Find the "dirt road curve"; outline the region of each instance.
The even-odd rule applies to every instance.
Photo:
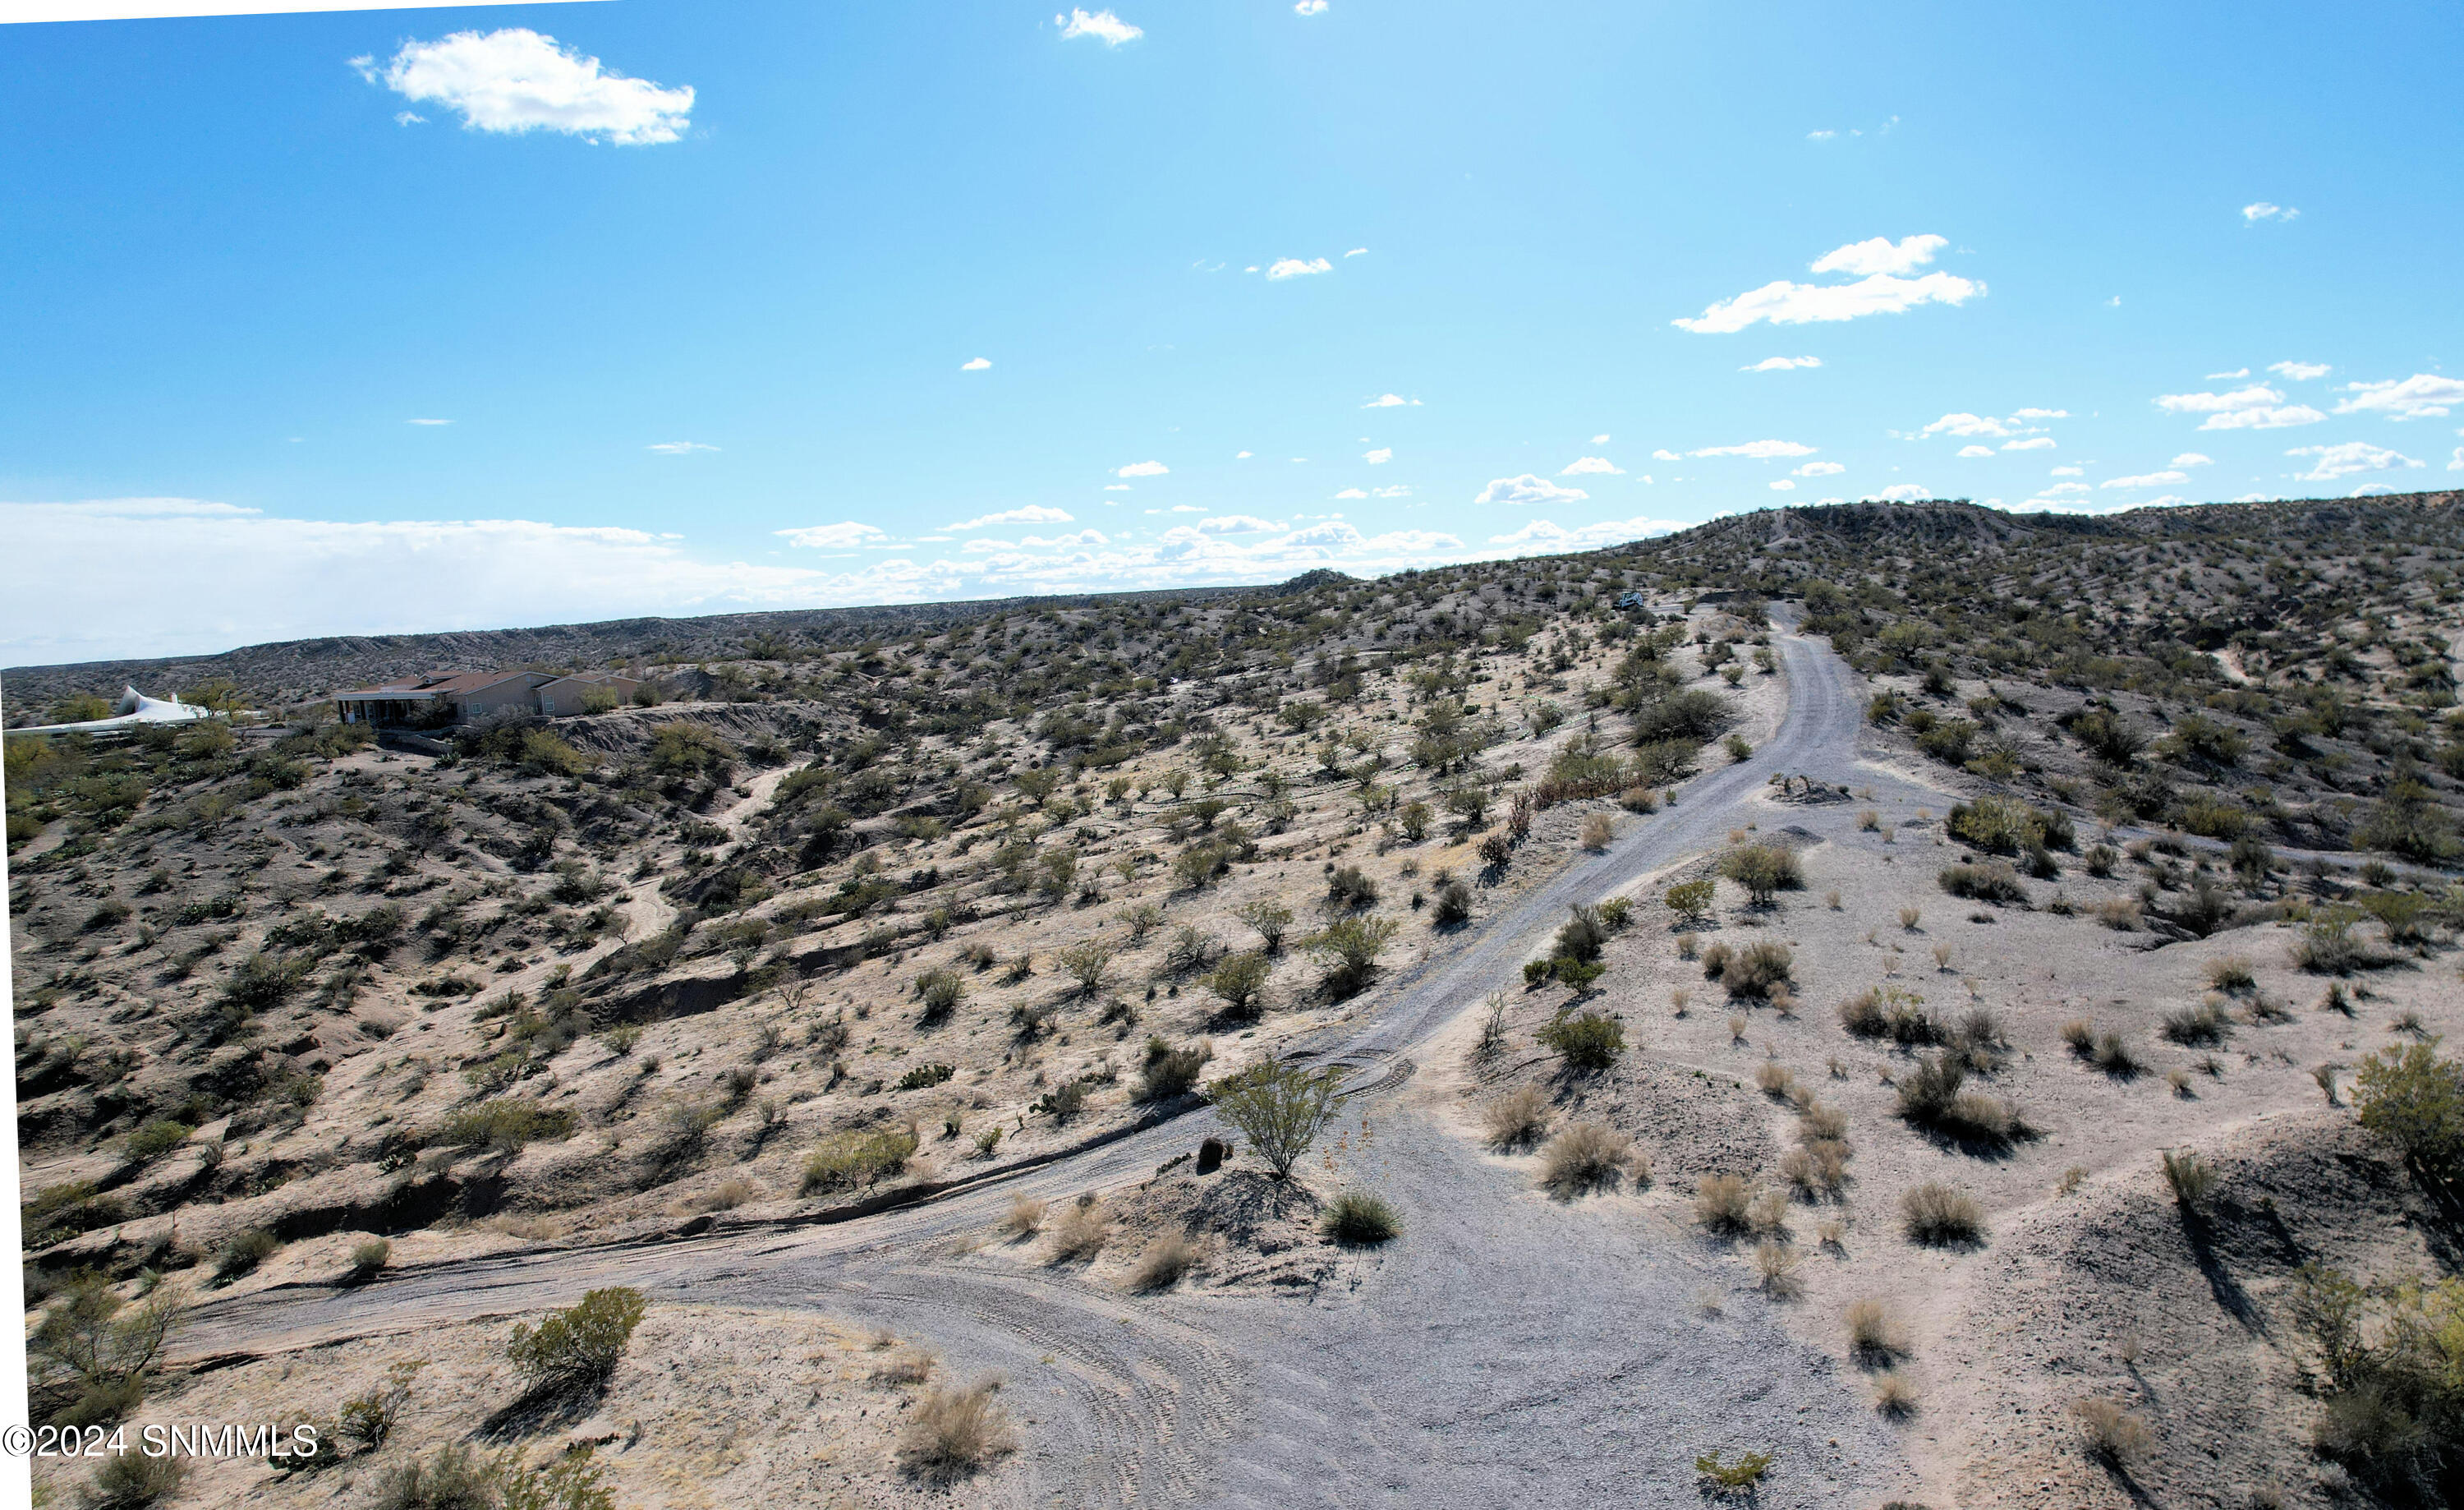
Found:
[[[591,1286],[630,1282],[660,1298],[759,1307],[824,1309],[932,1338],[957,1370],[1002,1368],[1030,1447],[1000,1478],[1014,1504],[1589,1506],[1694,1503],[1694,1455],[1707,1449],[1772,1451],[1780,1463],[1757,1502],[1769,1506],[1874,1505],[1915,1484],[1856,1381],[1782,1332],[1734,1259],[1614,1201],[1559,1205],[1408,1104],[1381,1116],[1375,1182],[1402,1209],[1407,1235],[1358,1279],[1305,1299],[1133,1298],[1059,1272],[953,1254],[953,1239],[982,1232],[1021,1189],[1051,1198],[1143,1177],[1213,1127],[1202,1112],[1007,1182],[841,1226],[605,1250],[542,1252],[415,1272],[354,1293],[290,1289],[201,1307],[184,1343],[187,1353],[263,1352],[563,1302]],[[1854,762],[1861,711],[1851,673],[1824,645],[1780,634],[1790,704],[1779,733],[1750,759],[1696,779],[1680,803],[1513,905],[1311,1053],[1356,1067],[1374,1106],[1409,1081],[1413,1048],[1491,990],[1508,986],[1575,901],[1588,900],[1716,844],[1775,771],[1894,788]],[[1845,808],[1807,810],[1802,822],[1818,833],[1852,821]],[[1698,1303],[1706,1290],[1727,1298],[1718,1316]]]

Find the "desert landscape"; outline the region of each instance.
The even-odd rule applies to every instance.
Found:
[[[127,738],[11,737],[7,811],[30,1377],[38,1424],[257,1421],[321,1449],[194,1459],[36,1460],[38,1502],[184,1505],[1321,1504],[2239,1507],[2445,1504],[2464,1484],[2464,1069],[2444,1044],[2464,1023],[2464,497],[2430,494],[2054,516],[1936,501],[1770,509],[1603,550],[1278,586],[303,642],[198,658],[10,670],[8,724],[75,721],[130,683],[218,713]],[[520,713],[385,735],[334,718],[334,690],[441,670],[621,671],[643,691],[575,717]]]

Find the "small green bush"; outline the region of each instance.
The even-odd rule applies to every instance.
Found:
[[[2392,1143],[2414,1166],[2445,1180],[2464,1170],[2464,1063],[2436,1057],[2433,1043],[2413,1043],[2381,1049],[2364,1057],[2356,1070],[2354,1099],[2362,1126]]]
[[[512,1098],[496,1098],[450,1117],[433,1140],[439,1145],[468,1147],[484,1145],[506,1150],[517,1149],[533,1142],[563,1139],[571,1134],[574,1115],[566,1109],[545,1107],[535,1101]]]
[[[280,1242],[273,1233],[262,1229],[248,1229],[234,1235],[218,1251],[214,1267],[215,1278],[228,1281],[251,1272],[279,1248]]]
[[[187,1125],[168,1119],[157,1119],[146,1123],[129,1135],[125,1146],[126,1156],[132,1160],[145,1161],[157,1158],[185,1143],[192,1131]]]
[[[1721,859],[1720,874],[1746,889],[1756,906],[1771,906],[1778,890],[1799,890],[1804,886],[1801,865],[1795,854],[1781,845],[1763,843],[1742,846],[1732,850]]]
[[[591,1290],[574,1307],[550,1313],[537,1328],[517,1322],[508,1340],[505,1355],[518,1372],[539,1386],[603,1382],[614,1371],[646,1310],[648,1300],[641,1291],[625,1286]]]
[[[1617,1020],[1595,1010],[1573,1013],[1562,1010],[1534,1035],[1540,1043],[1560,1055],[1570,1068],[1595,1071],[1609,1068],[1626,1049],[1622,1027]]]
[[[1389,1241],[1401,1233],[1401,1218],[1390,1202],[1369,1192],[1348,1189],[1339,1193],[1327,1207],[1321,1217],[1321,1231],[1335,1242],[1356,1246],[1375,1246]]]
[[[803,1196],[861,1187],[869,1188],[900,1172],[918,1147],[919,1138],[913,1126],[869,1131],[848,1130],[825,1140],[805,1163],[799,1193]]]
[[[2025,901],[2028,894],[2012,866],[2000,860],[1979,864],[1955,864],[1944,868],[1938,875],[1938,883],[1945,892],[1963,899],[1997,903]]]
[[[1663,895],[1664,903],[1685,924],[1697,924],[1709,916],[1716,892],[1715,882],[1707,877],[1669,886]]]

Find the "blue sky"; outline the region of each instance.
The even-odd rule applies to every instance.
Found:
[[[183,653],[293,635],[1277,578],[1323,563],[1357,572],[1597,544],[1745,509],[1835,498],[1942,496],[2063,509],[2439,487],[2462,482],[2456,72],[2464,28],[2453,8],[2154,7],[1477,5],[1436,0],[1121,0],[1098,12],[994,1],[916,5],[612,3],[0,27],[0,277],[9,292],[0,375],[0,525],[10,537],[0,660]]]

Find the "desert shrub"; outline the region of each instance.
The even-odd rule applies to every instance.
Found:
[[[85,1272],[70,1278],[27,1340],[29,1403],[34,1422],[79,1428],[121,1421],[142,1405],[165,1341],[181,1317],[179,1296],[171,1286],[159,1286],[142,1301],[128,1302],[101,1277]]]
[[[2303,934],[2294,947],[2294,961],[2299,967],[2313,974],[2343,975],[2378,964],[2373,952],[2351,931],[2361,916],[2357,910],[2339,906],[2320,909],[2304,926]]]
[[[1488,1103],[1483,1114],[1484,1127],[1489,1143],[1498,1147],[1522,1147],[1537,1141],[1547,1129],[1552,1115],[1549,1100],[1535,1086],[1520,1085]]]
[[[994,1398],[1001,1385],[997,1378],[986,1377],[962,1389],[932,1388],[919,1398],[900,1432],[897,1453],[903,1467],[913,1477],[949,1484],[984,1469],[999,1458],[1017,1450],[1018,1439],[1006,1410]]]
[[[1698,1182],[1695,1203],[1696,1218],[1702,1226],[1716,1232],[1732,1233],[1748,1231],[1750,1225],[1752,1191],[1745,1177],[1732,1174],[1704,1175]]]
[[[950,1080],[956,1073],[954,1065],[936,1063],[927,1063],[914,1066],[903,1074],[895,1083],[895,1089],[902,1092],[932,1088]]]
[[[1662,895],[1666,905],[1685,924],[1698,925],[1709,916],[1716,892],[1716,883],[1707,877],[1672,885]]]
[[[1877,1411],[1893,1419],[1903,1419],[1916,1413],[1920,1403],[1920,1396],[1913,1382],[1897,1370],[1886,1370],[1876,1376],[1873,1383],[1873,1395]]]
[[[1047,1209],[1046,1203],[1040,1199],[1021,1194],[1013,1197],[1011,1204],[1001,1224],[1002,1229],[1018,1236],[1030,1235],[1040,1231],[1044,1223]]]
[[[1903,1192],[1901,1205],[1904,1231],[1912,1241],[1928,1246],[1958,1246],[1980,1241],[1986,1232],[1982,1209],[1974,1199],[1959,1189],[1940,1182],[1925,1182]]]
[[[352,1282],[365,1282],[372,1279],[385,1268],[390,1259],[391,1248],[389,1241],[380,1236],[363,1240],[353,1247],[348,1277]]]
[[[1842,1003],[1838,1011],[1843,1028],[1854,1036],[1889,1039],[1903,1045],[1928,1045],[1941,1042],[1947,1034],[1925,1011],[1923,996],[1895,986],[1875,986]]]
[[[1243,904],[1236,914],[1240,921],[1259,934],[1264,947],[1269,955],[1278,952],[1294,915],[1288,906],[1269,899],[1258,899]]]
[[[1375,880],[1356,867],[1347,865],[1334,870],[1328,876],[1329,898],[1335,905],[1356,909],[1370,907],[1378,899],[1379,890]]]
[[[1697,1455],[1695,1468],[1705,1488],[1711,1492],[1724,1494],[1729,1491],[1743,1490],[1752,1493],[1775,1461],[1773,1454],[1750,1451],[1742,1453],[1734,1463],[1723,1464],[1721,1453],[1714,1451]]]
[[[1755,905],[1768,906],[1773,901],[1777,891],[1802,889],[1804,884],[1800,862],[1794,853],[1777,844],[1750,844],[1731,850],[1720,862],[1720,874],[1747,890]]]
[[[2230,1034],[2233,1025],[2229,1015],[2217,1003],[2206,1002],[2195,1007],[2179,1009],[2165,1014],[2160,1031],[2167,1040],[2185,1046],[2221,1044]]]
[[[124,1145],[124,1153],[131,1161],[149,1161],[168,1152],[186,1142],[193,1129],[183,1123],[169,1119],[157,1119],[147,1122],[129,1135]]]
[[[1075,1077],[1055,1085],[1037,1099],[1029,1108],[1031,1114],[1050,1117],[1057,1122],[1067,1122],[1082,1111],[1091,1092],[1089,1083],[1085,1077]]]
[[[1284,1179],[1331,1119],[1338,1102],[1341,1070],[1331,1068],[1315,1073],[1276,1061],[1264,1061],[1215,1083],[1208,1092],[1218,1116],[1242,1135],[1279,1179]]]
[[[1953,1053],[1946,1052],[1919,1061],[1898,1083],[1898,1113],[1911,1124],[1967,1142],[1997,1144],[2009,1142],[2019,1130],[2018,1121],[2006,1103],[1984,1094],[1965,1090],[1966,1067]]]
[[[537,1388],[601,1384],[614,1371],[647,1308],[644,1293],[626,1286],[590,1290],[575,1306],[549,1313],[536,1328],[517,1322],[506,1343],[507,1360]]]
[[[1605,851],[1614,837],[1615,824],[1607,814],[1595,812],[1586,817],[1581,828],[1580,842],[1583,849],[1595,853]]]
[[[1153,1292],[1170,1288],[1199,1264],[1203,1256],[1203,1250],[1187,1232],[1161,1234],[1140,1254],[1128,1277],[1129,1288],[1143,1292]]]
[[[1053,1228],[1053,1256],[1056,1261],[1092,1259],[1109,1244],[1112,1233],[1113,1221],[1110,1210],[1092,1196],[1083,1196],[1066,1210]]]
[[[2162,1167],[2167,1186],[2178,1204],[2186,1208],[2195,1206],[2209,1194],[2218,1180],[2215,1170],[2193,1151],[2186,1150],[2179,1152],[2165,1150],[2160,1153]]]
[[[148,1457],[143,1451],[126,1451],[108,1456],[92,1477],[83,1503],[91,1510],[146,1510],[174,1497],[186,1479],[186,1463],[173,1456]]]
[[[1196,1084],[1203,1066],[1212,1058],[1212,1046],[1202,1043],[1176,1048],[1159,1036],[1149,1036],[1133,1099],[1142,1102],[1170,1101],[1189,1093]]]
[[[337,1417],[335,1434],[359,1445],[362,1451],[372,1452],[382,1447],[390,1435],[410,1394],[412,1381],[425,1365],[424,1361],[398,1362],[389,1367],[385,1382],[345,1401]]]
[[[1590,963],[1599,958],[1611,933],[1597,907],[1576,904],[1572,907],[1569,921],[1561,925],[1555,937],[1553,952],[1556,957]]]
[[[1563,1010],[1534,1035],[1540,1043],[1560,1055],[1569,1068],[1595,1071],[1610,1067],[1626,1047],[1621,1024],[1616,1019],[1594,1010],[1573,1013]]]
[[[1870,1366],[1887,1365],[1909,1355],[1911,1350],[1904,1325],[1881,1300],[1861,1298],[1849,1305],[1843,1315],[1853,1353],[1859,1362]]]
[[[1056,953],[1055,960],[1065,973],[1076,981],[1081,995],[1091,995],[1099,989],[1114,956],[1114,951],[1108,945],[1094,940],[1087,940],[1065,947]]]
[[[251,1272],[279,1248],[279,1240],[271,1232],[262,1229],[247,1229],[229,1239],[217,1253],[214,1264],[215,1278],[227,1281]]]
[[[1469,921],[1472,915],[1473,894],[1469,886],[1458,877],[1449,877],[1436,883],[1432,918],[1433,925],[1441,928],[1458,926]]]
[[[928,1025],[945,1021],[965,999],[967,989],[963,979],[953,969],[938,967],[921,973],[914,979],[913,989],[923,1004],[922,1021]]]
[[[371,1510],[495,1510],[499,1503],[495,1476],[490,1467],[459,1443],[445,1446],[425,1461],[415,1458],[388,1470],[378,1481]]]
[[[2082,1444],[2090,1456],[2110,1467],[2121,1468],[2145,1455],[2153,1446],[2153,1436],[2144,1422],[2118,1403],[2107,1399],[2091,1397],[2074,1401],[2070,1410],[2080,1432]]]
[[[2464,1481],[2464,1280],[2409,1278],[2366,1288],[2344,1274],[2313,1263],[2302,1267],[2293,1299],[2294,1318],[2318,1350],[2326,1412],[2315,1429],[2318,1448],[2381,1487],[2431,1492],[2441,1502],[2452,1502]],[[2375,1325],[2365,1312],[2374,1298],[2379,1303]]]
[[[1255,1019],[1262,1010],[1264,994],[1271,972],[1271,962],[1263,951],[1231,955],[1203,978],[1201,984],[1222,1002],[1224,1016],[1241,1019]]]
[[[825,1139],[806,1160],[800,1187],[800,1197],[859,1187],[869,1188],[902,1171],[920,1142],[914,1129],[910,1127],[845,1131]]]
[[[1937,877],[1940,888],[1954,897],[1995,903],[2026,901],[2027,894],[2014,870],[2006,862],[1991,861],[1979,864],[1955,864],[1943,868]]]
[[[2464,1169],[2464,1063],[2436,1057],[2431,1044],[2417,1042],[2382,1049],[2365,1056],[2355,1070],[2354,1100],[2362,1126],[2393,1144],[2407,1161],[2416,1168],[2444,1181]]]
[[[572,1131],[573,1116],[567,1109],[546,1107],[535,1101],[515,1098],[495,1098],[449,1117],[432,1141],[442,1145],[463,1147],[484,1145],[503,1149],[517,1149],[532,1142],[565,1138]]]
[[[2014,799],[1988,796],[1971,803],[1954,804],[1946,821],[1947,830],[1955,837],[1989,853],[2017,855],[2039,849],[2065,849],[2075,841],[2071,824],[2064,815],[2037,811]]]
[[[1391,1240],[1401,1233],[1401,1218],[1391,1203],[1372,1193],[1349,1188],[1337,1194],[1322,1213],[1320,1227],[1325,1235],[1337,1242],[1356,1246],[1375,1246]]]
[[[1559,1195],[1573,1195],[1613,1184],[1639,1157],[1630,1136],[1598,1123],[1576,1122],[1551,1140],[1540,1152],[1540,1184]]]
[[[1793,961],[1793,953],[1786,944],[1773,941],[1755,941],[1737,951],[1727,964],[1720,978],[1731,996],[1766,998],[1791,980]]]
[[[1377,958],[1399,926],[1393,920],[1374,917],[1352,917],[1339,920],[1308,941],[1308,948],[1326,962],[1324,985],[1338,1000],[1358,994],[1375,976]]]

